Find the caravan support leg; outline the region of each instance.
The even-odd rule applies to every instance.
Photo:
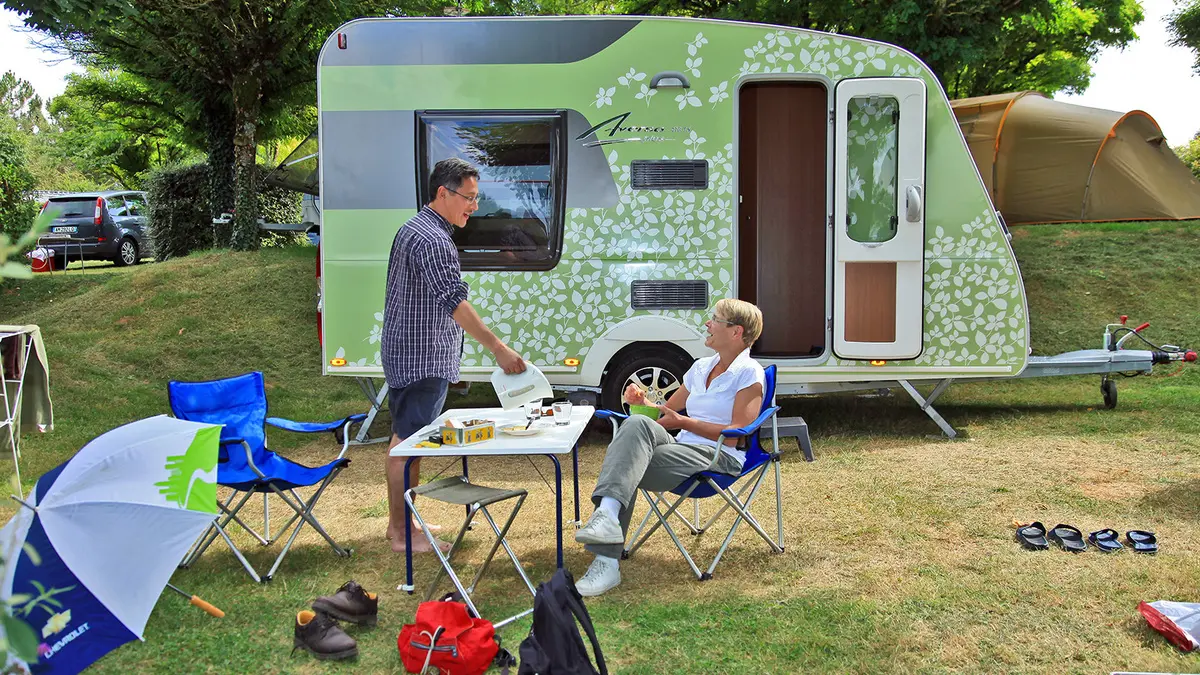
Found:
[[[377,390],[372,379],[365,377],[356,378],[367,399],[371,401],[371,407],[365,419],[360,426],[356,436],[348,445],[363,445],[384,442],[390,440],[390,435],[382,437],[370,438],[369,434],[371,426],[376,416],[380,411],[388,393],[386,382]]]
[[[948,387],[951,383],[951,379],[944,379],[937,385],[926,399],[920,393],[912,384],[905,380],[898,380],[898,382],[928,416],[938,425],[948,438],[957,438],[957,433],[941,416],[932,405]]]

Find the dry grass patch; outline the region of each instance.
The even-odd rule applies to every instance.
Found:
[[[782,466],[787,551],[773,556],[752,531],[743,526],[710,583],[698,583],[663,532],[622,565],[622,586],[588,604],[596,614],[617,619],[599,624],[604,644],[633,650],[615,661],[639,673],[648,645],[675,651],[669,629],[657,638],[640,634],[635,618],[662,606],[697,613],[693,630],[702,632],[727,620],[702,608],[771,606],[787,617],[788,608],[814,602],[858,608],[867,623],[890,626],[892,640],[870,664],[881,670],[976,669],[985,663],[1002,670],[1042,672],[1066,669],[1180,668],[1181,659],[1146,629],[1134,610],[1138,599],[1189,599],[1200,580],[1193,558],[1200,543],[1200,500],[1195,489],[1200,459],[1169,441],[1144,438],[1088,439],[1049,436],[1032,439],[988,436],[961,442],[892,442],[827,459],[819,446],[817,463],[807,463],[793,450]],[[384,539],[383,446],[352,448],[353,464],[323,498],[318,516],[336,538],[355,548],[359,580],[381,591],[397,628],[410,617],[419,598],[394,591],[403,576],[403,558],[391,554]],[[554,497],[533,466],[552,481],[552,468],[545,458],[497,458],[471,462],[471,475],[480,482],[501,487],[524,487],[531,494],[508,537],[534,580],[547,578],[554,569]],[[1158,557],[1023,551],[1012,539],[1012,520],[1072,523],[1086,532],[1104,527],[1156,530],[1163,549]],[[305,593],[327,592],[344,563],[335,560],[315,534],[306,531],[274,584],[285,585],[301,577]],[[508,612],[521,603],[520,583],[505,560],[491,569],[478,597],[482,606]],[[593,435],[581,450],[580,483],[584,517],[604,449],[603,435]],[[469,574],[485,555],[486,524],[479,522],[458,564]],[[463,518],[461,509],[427,501],[423,513],[453,533]],[[775,525],[774,482],[771,478],[757,499],[755,511],[768,530]],[[720,544],[724,531],[691,539],[703,567]],[[566,531],[567,566],[580,575],[590,558]],[[303,446],[291,454],[315,462],[335,451],[327,441]],[[419,555],[416,565],[418,590],[423,592],[437,562]],[[458,461],[430,458],[423,469],[426,481],[443,469],[456,474]],[[564,461],[564,518],[571,519],[569,462]],[[229,565],[234,562],[218,546],[204,565]],[[874,643],[869,635],[839,637],[853,642]],[[333,575],[311,579],[313,564]]]

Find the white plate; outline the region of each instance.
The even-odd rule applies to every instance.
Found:
[[[524,425],[511,425],[499,428],[500,432],[508,435],[521,437],[522,436],[532,436],[541,432],[541,429],[535,427],[525,428]]]

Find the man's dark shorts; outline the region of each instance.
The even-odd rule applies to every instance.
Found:
[[[392,432],[402,440],[434,421],[440,414],[447,395],[449,381],[441,378],[429,377],[412,383],[402,388],[389,387],[389,407],[392,421],[391,426]]]

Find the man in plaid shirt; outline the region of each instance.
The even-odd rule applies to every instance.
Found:
[[[389,449],[434,420],[441,413],[449,383],[458,380],[465,331],[493,354],[498,365],[507,373],[521,373],[526,367],[522,358],[489,330],[467,299],[468,287],[462,280],[457,248],[451,238],[453,227],[464,227],[479,205],[478,171],[462,159],[450,158],[435,164],[430,181],[432,200],[397,232],[390,254],[385,299],[381,357],[388,388],[393,433]],[[388,456],[386,471],[390,514],[388,532],[394,552],[404,552],[403,520],[405,508],[403,499],[405,458]],[[420,461],[412,462],[409,478],[411,487],[418,485]],[[413,552],[432,550],[428,541],[414,539]]]

